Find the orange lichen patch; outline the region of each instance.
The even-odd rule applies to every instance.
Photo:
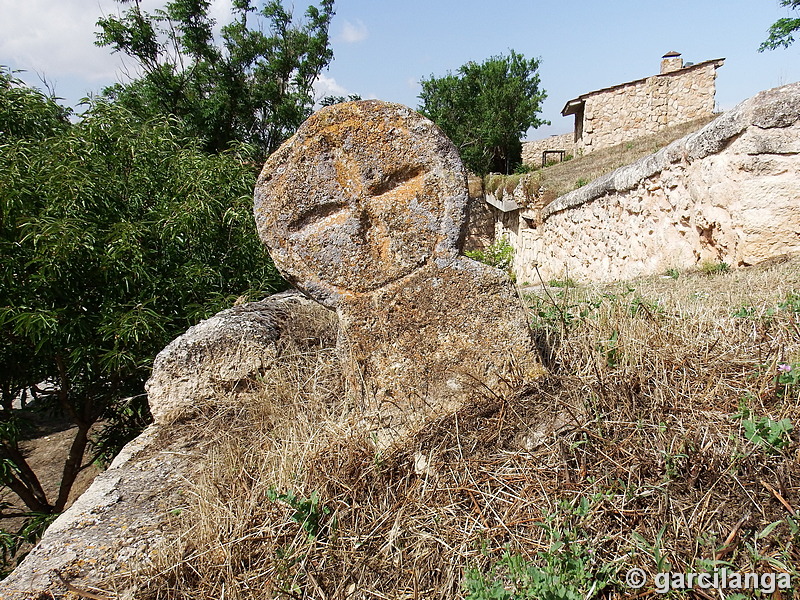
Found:
[[[336,181],[347,197],[359,197],[364,195],[363,185],[361,183],[361,175],[359,167],[356,163],[345,159],[340,159],[335,161],[334,165],[336,172]]]

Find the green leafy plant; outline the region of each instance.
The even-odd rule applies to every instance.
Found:
[[[548,282],[549,287],[566,288],[573,288],[578,287],[576,283],[573,279],[569,278],[559,280],[555,279]]]
[[[107,462],[122,445],[134,437],[149,420],[144,387],[154,356],[170,341],[199,320],[233,304],[237,298],[260,297],[285,286],[256,235],[252,215],[252,191],[255,180],[249,147],[211,156],[200,149],[200,141],[182,137],[174,120],[159,116],[144,123],[121,105],[96,102],[74,123],[62,122],[52,100],[32,92],[23,93],[11,75],[0,71],[0,129],[19,133],[0,147],[0,375],[2,402],[0,409],[0,483],[15,493],[30,513],[54,514],[64,510],[77,475],[98,459]],[[74,438],[64,458],[61,480],[54,493],[46,493],[22,450],[24,419],[34,410],[48,410],[74,427]],[[33,392],[43,381],[48,383],[23,414],[13,399]],[[88,452],[96,423],[105,423]]]
[[[523,556],[506,550],[498,561],[485,574],[477,569],[466,570],[463,586],[467,592],[466,600],[586,600],[596,597],[613,582],[613,565],[601,562],[584,540],[585,532],[582,522],[590,515],[592,502],[583,496],[575,507],[564,500],[559,506],[558,510],[546,516],[540,524],[547,536],[550,544],[547,550],[538,553],[536,561],[528,561]]]
[[[677,280],[678,279],[680,275],[680,271],[676,268],[671,268],[666,271],[665,275],[673,279],[673,280]]]
[[[538,170],[536,166],[525,163],[520,163],[515,167],[514,172],[516,174],[526,174],[534,172]]]
[[[580,178],[575,182],[574,186],[574,190],[585,186],[589,183],[589,180],[585,178]]]
[[[751,306],[742,306],[733,312],[731,316],[738,318],[743,318],[748,319],[754,317],[756,313],[756,309]]]
[[[800,363],[780,363],[777,367],[778,373],[776,377],[776,396],[788,398],[800,392]]]
[[[785,300],[779,304],[779,308],[793,313],[800,313],[800,293],[796,292],[791,292],[787,294],[787,295]]]
[[[503,270],[509,271],[513,265],[514,249],[511,245],[506,237],[501,237],[484,249],[464,252],[466,256],[483,263]]]
[[[522,55],[511,50],[509,55],[493,56],[481,63],[470,62],[460,67],[456,73],[420,80],[421,87],[419,111],[436,123],[456,145],[467,168],[479,175],[495,172],[511,173],[521,161],[521,135],[531,127],[537,127],[547,122],[538,118],[546,95],[540,87],[539,63],[538,59],[527,59]]]
[[[653,543],[650,542],[637,532],[631,532],[631,535],[639,549],[648,556],[653,559],[658,572],[666,572],[671,570],[671,564],[667,557],[663,552],[663,537],[666,530],[666,525],[660,529]]]
[[[768,30],[769,36],[760,46],[758,50],[762,52],[767,49],[772,50],[776,49],[780,47],[787,48],[795,41],[793,35],[798,30],[800,30],[800,18],[794,17],[783,17],[772,24]],[[800,7],[800,0],[780,0],[780,4],[791,9],[796,10]]]
[[[613,368],[620,364],[622,357],[622,353],[619,347],[619,331],[615,329],[611,334],[608,340],[605,340],[598,342],[598,351],[602,354],[605,359],[607,366]]]
[[[706,262],[701,265],[700,270],[702,274],[710,276],[717,274],[728,273],[730,270],[730,265],[724,262],[720,261],[721,262]]]
[[[172,0],[150,14],[142,9],[140,3],[117,0],[125,8],[120,15],[110,14],[99,19],[96,44],[124,54],[134,61],[138,68],[131,71],[142,74],[126,84],[118,84],[104,90],[106,97],[123,105],[144,122],[159,115],[176,117],[184,131],[201,142],[206,151],[222,152],[243,141],[255,148],[255,162],[260,165],[311,113],[314,103],[314,83],[333,58],[328,31],[334,13],[333,0],[323,0],[307,8],[303,19],[286,9],[280,0],[261,2],[241,0],[231,3],[229,19],[216,35],[210,1]]]
[[[291,490],[284,492],[279,492],[274,489],[270,489],[267,493],[269,501],[279,501],[283,502],[290,506],[295,512],[291,516],[292,520],[300,525],[306,532],[310,538],[314,538],[320,535],[323,518],[331,513],[330,508],[321,504],[319,494],[315,491],[311,493],[310,497],[304,498],[299,497]]]
[[[20,549],[27,544],[31,545],[36,543],[50,524],[57,518],[57,514],[33,513],[27,513],[24,518],[20,527],[16,532],[9,532],[0,528],[0,580],[8,575],[27,553],[20,553]],[[10,507],[6,501],[0,504],[0,510]]]
[[[768,417],[753,418],[749,410],[744,406],[737,414],[733,415],[733,419],[740,419],[743,432],[745,437],[748,441],[772,454],[777,453],[791,442],[790,436],[793,426],[790,419],[786,418],[776,421]]]

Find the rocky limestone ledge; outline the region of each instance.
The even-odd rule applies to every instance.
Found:
[[[99,475],[85,493],[49,527],[41,541],[12,573],[0,583],[0,598],[7,600],[30,600],[42,598],[63,598],[67,589],[60,577],[82,591],[101,585],[107,577],[132,568],[148,559],[150,553],[162,539],[161,530],[172,510],[181,507],[181,495],[186,483],[196,476],[199,462],[193,451],[197,441],[175,432],[167,434],[163,428],[154,425],[125,447],[107,470]],[[130,594],[121,593],[119,598],[133,598]]]
[[[339,350],[349,391],[363,410],[376,413],[379,420],[396,408],[392,421],[402,432],[411,414],[429,418],[432,410],[451,410],[475,394],[488,399],[542,375],[522,304],[512,283],[502,271],[480,264],[460,255],[467,222],[468,179],[456,147],[433,122],[405,106],[371,100],[337,104],[314,113],[266,162],[255,188],[255,219],[260,236],[281,273],[310,297],[337,311],[340,321]]]
[[[330,311],[296,292],[289,292],[223,311],[193,327],[166,347],[157,357],[149,384],[149,401],[157,422],[123,449],[107,470],[98,476],[87,491],[50,526],[40,542],[10,576],[0,582],[0,597],[4,600],[25,600],[76,597],[62,581],[61,576],[75,589],[85,591],[103,587],[109,576],[131,571],[148,562],[160,543],[172,511],[180,510],[185,501],[184,493],[203,467],[206,455],[202,428],[181,421],[216,406],[210,403],[216,396],[255,384],[280,353],[282,340],[289,335],[296,344],[301,334],[317,343],[322,340],[333,346],[336,334]],[[135,590],[115,590],[109,597],[124,599],[135,598]]]
[[[752,126],[762,129],[781,128],[788,127],[800,118],[800,82],[761,92],[722,115],[698,131],[674,142],[655,153],[618,169],[558,198],[543,209],[542,215],[545,220],[551,215],[586,203],[608,194],[624,192],[633,189],[646,179],[681,161],[696,161],[720,152],[736,137]]]
[[[264,374],[278,357],[280,340],[297,315],[325,314],[329,312],[312,300],[295,291],[272,295],[263,301],[248,303],[225,310],[190,328],[161,351],[155,358],[152,373],[145,386],[151,411],[156,423],[166,424],[191,418],[215,402],[216,397]],[[306,319],[306,324],[324,323],[330,319]],[[318,336],[324,336],[325,332],[317,331]]]

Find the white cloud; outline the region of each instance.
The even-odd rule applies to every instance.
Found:
[[[216,38],[219,39],[219,35],[222,27],[230,24],[233,20],[233,15],[231,11],[232,7],[232,0],[212,0],[212,3],[209,9],[209,15],[215,22],[213,30]]]
[[[356,43],[362,41],[368,37],[368,31],[366,25],[358,18],[355,23],[345,19],[340,36],[340,39],[346,43]]]
[[[5,17],[0,25],[0,55],[6,61],[13,62],[16,67],[43,73],[48,79],[56,81],[65,77],[78,76],[90,81],[108,80],[113,77],[120,62],[118,57],[110,55],[109,50],[94,46],[96,23],[102,12],[96,3],[77,0],[65,0],[58,2],[43,0],[28,0],[22,3],[11,0],[0,0],[0,12]]]
[[[346,88],[336,82],[334,78],[326,76],[321,74],[314,84],[314,98],[318,101],[327,96],[347,96],[352,93]]]
[[[15,67],[43,74],[47,79],[57,83],[64,79],[79,78],[92,84],[104,85],[125,77],[124,73],[129,72],[120,53],[112,53],[110,48],[102,48],[95,45],[98,18],[119,12],[124,6],[112,0],[60,0],[56,3],[51,0],[0,0],[0,12],[4,17],[0,23],[0,64],[10,63]],[[216,31],[230,20],[231,0],[214,0],[209,13],[217,22]],[[164,5],[164,0],[145,0],[142,4],[143,9],[149,12]]]

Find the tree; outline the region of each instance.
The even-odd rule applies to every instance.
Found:
[[[227,149],[233,142],[246,142],[258,148],[256,160],[261,162],[285,140],[310,115],[314,102],[312,85],[334,57],[329,45],[328,30],[333,13],[333,0],[320,0],[320,7],[310,6],[305,13],[306,21],[298,25],[279,0],[268,1],[259,11],[252,0],[232,0],[232,21],[221,29],[220,40],[214,40],[214,21],[209,15],[210,0],[173,0],[151,14],[141,10],[140,0],[117,0],[131,6],[119,17],[100,18],[96,44],[124,53],[136,61],[143,75],[125,85],[119,84],[106,89],[105,94],[144,119],[160,114],[178,116],[189,134],[203,138],[206,151],[217,152]]]
[[[361,96],[357,94],[350,94],[346,97],[342,96],[330,95],[326,96],[319,102],[321,107],[325,107],[334,105],[340,103],[358,101],[362,100]]]
[[[780,19],[773,24],[768,31],[769,37],[763,42],[759,48],[759,53],[767,49],[773,50],[779,47],[786,48],[795,41],[792,34],[796,31],[800,30],[800,18],[793,18],[788,17]],[[796,10],[800,7],[800,0],[781,0],[781,5]]]
[[[124,416],[147,416],[143,385],[155,354],[190,325],[243,297],[260,296],[285,286],[256,236],[252,213],[252,194],[255,178],[246,146],[213,156],[203,152],[196,140],[178,137],[174,124],[163,116],[144,122],[122,106],[98,101],[73,125],[52,100],[25,88],[4,71],[0,74],[0,245],[0,483],[14,491],[31,513],[54,514],[63,510],[76,475],[101,453],[111,454],[138,432],[125,427]],[[54,498],[47,495],[21,450],[30,411],[15,407],[14,400],[44,381],[48,384],[37,404],[60,413],[74,425],[74,439],[65,459],[60,487]],[[93,457],[85,459],[93,426],[100,421],[106,422]]]
[[[540,88],[537,59],[528,60],[511,50],[509,56],[493,56],[481,64],[471,62],[460,67],[457,73],[421,81],[422,86],[420,112],[435,122],[458,147],[467,168],[478,174],[485,174],[491,171],[510,172],[521,159],[521,136],[531,127],[537,127],[547,122],[537,118],[546,95]]]

